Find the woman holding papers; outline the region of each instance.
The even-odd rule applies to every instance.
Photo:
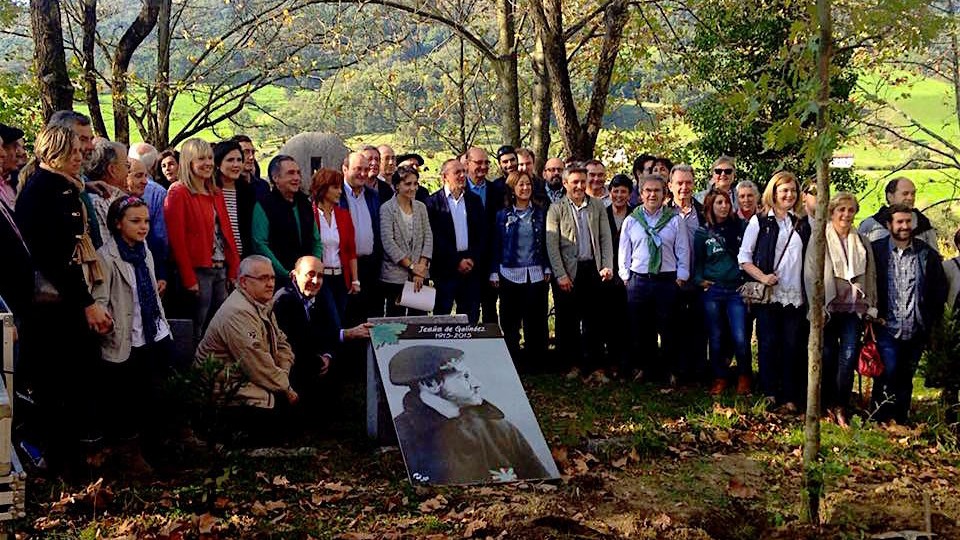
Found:
[[[422,202],[415,200],[420,175],[413,167],[401,166],[394,173],[391,179],[396,196],[381,205],[381,232],[384,254],[381,271],[381,277],[387,302],[386,316],[422,315],[426,313],[418,310],[408,309],[398,304],[406,282],[412,282],[415,293],[420,291],[428,274],[429,262],[433,252],[433,238],[426,207]]]

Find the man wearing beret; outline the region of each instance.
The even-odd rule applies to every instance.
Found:
[[[548,473],[520,431],[506,418],[500,409],[483,399],[478,381],[463,362],[464,351],[449,347],[429,345],[417,345],[400,350],[389,362],[389,376],[392,384],[410,387],[403,399],[403,412],[393,419],[411,478],[417,483],[458,484],[497,480],[547,478]]]

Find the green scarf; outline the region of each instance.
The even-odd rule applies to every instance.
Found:
[[[655,224],[651,227],[647,221],[643,206],[641,204],[630,214],[645,230],[647,237],[647,245],[649,253],[648,273],[654,274],[659,273],[662,259],[662,240],[659,234],[661,230],[665,227],[676,214],[676,210],[670,207],[663,208],[661,215]]]

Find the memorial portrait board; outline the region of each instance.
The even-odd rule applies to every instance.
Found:
[[[497,325],[387,323],[375,326],[371,336],[378,369],[410,480],[415,484],[475,484],[559,478],[558,471]]]

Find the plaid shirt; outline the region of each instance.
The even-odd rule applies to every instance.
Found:
[[[898,339],[905,340],[911,339],[922,323],[918,300],[919,286],[920,263],[918,254],[911,245],[902,250],[895,247],[892,240],[889,241],[891,252],[888,271],[888,312],[885,316],[887,328],[891,335]]]

